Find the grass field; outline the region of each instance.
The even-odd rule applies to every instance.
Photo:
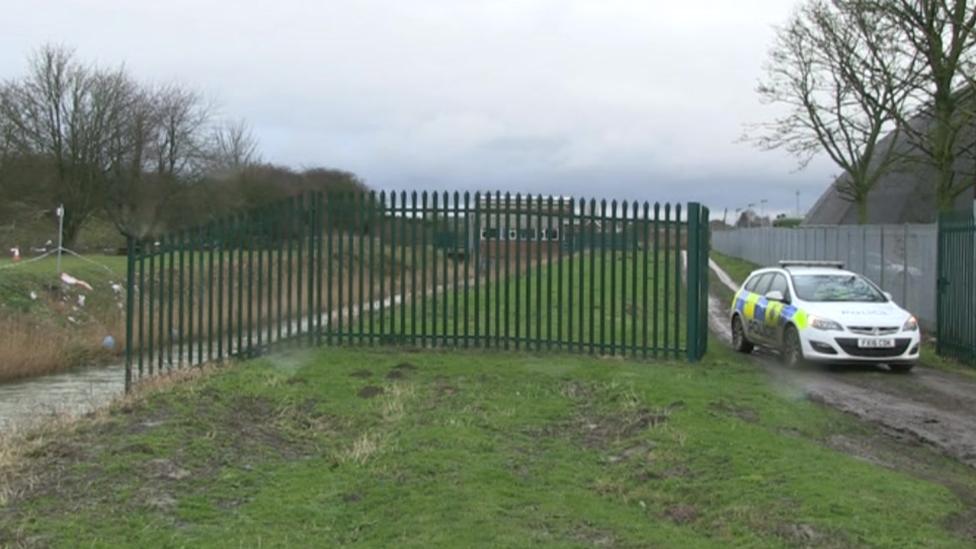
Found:
[[[471,352],[398,352],[332,349],[275,356],[229,367],[206,377],[148,393],[71,427],[35,435],[5,453],[0,486],[0,543],[61,546],[416,546],[640,546],[697,547],[813,545],[828,546],[962,546],[964,504],[946,487],[831,450],[827,442],[840,435],[855,441],[865,429],[844,416],[771,388],[751,364],[725,351],[712,351],[702,364],[642,363],[577,356]],[[956,488],[976,489],[973,471],[945,459],[934,465]]]
[[[673,255],[667,264],[661,261],[656,270],[652,259],[645,262],[642,254],[618,252],[605,258],[595,253],[566,254],[563,260],[521,266],[520,275],[513,270],[508,278],[502,269],[500,282],[492,269],[476,283],[470,279],[465,292],[464,282],[449,277],[447,284],[414,303],[385,311],[381,328],[379,310],[365,311],[361,325],[358,318],[342,327],[347,339],[359,342],[359,334],[394,334],[396,339],[413,343],[425,340],[412,334],[427,335],[426,342],[438,345],[462,345],[467,334],[471,343],[513,349],[569,349],[606,354],[644,354],[676,355],[686,345],[686,294],[682,277]]]

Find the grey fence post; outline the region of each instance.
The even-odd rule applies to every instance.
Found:
[[[908,283],[908,276],[909,256],[908,258],[909,246],[908,242],[909,236],[909,228],[907,223],[903,226],[904,232],[903,247],[904,245],[903,262],[903,290],[902,305],[907,307]]]
[[[885,287],[885,227],[886,226],[882,225],[880,227],[880,263],[879,267],[880,273],[880,284],[883,290]]]

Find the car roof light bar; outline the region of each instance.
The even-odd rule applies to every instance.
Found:
[[[782,268],[797,267],[812,267],[829,268],[844,269],[844,263],[841,261],[806,260],[782,260],[778,262]]]

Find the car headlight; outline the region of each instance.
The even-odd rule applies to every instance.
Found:
[[[916,317],[910,316],[903,325],[902,330],[908,332],[913,332],[918,331],[919,327],[918,328],[918,323]]]
[[[840,324],[832,320],[816,317],[811,317],[810,326],[816,329],[824,331],[842,331],[845,329]]]

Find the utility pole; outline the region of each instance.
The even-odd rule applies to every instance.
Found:
[[[63,202],[56,210],[59,222],[58,237],[58,243],[56,268],[59,277],[61,274],[61,261],[63,246],[63,229],[64,209]]]
[[[797,218],[801,217],[800,206],[800,191],[796,189],[796,212]]]

